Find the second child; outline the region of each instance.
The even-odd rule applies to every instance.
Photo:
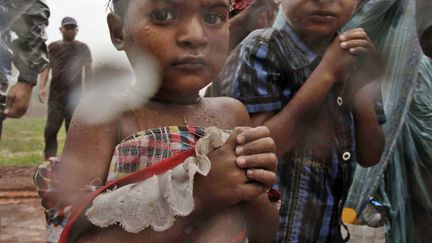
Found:
[[[357,0],[316,1],[312,0],[282,0],[285,21],[281,27],[254,31],[232,52],[221,74],[220,79],[223,95],[234,97],[245,104],[255,125],[263,125],[268,127],[276,144],[277,154],[283,158],[278,171],[280,189],[282,194],[282,201],[277,242],[336,242],[341,240],[340,228],[342,208],[352,181],[356,162],[363,166],[370,166],[378,163],[385,143],[383,133],[374,110],[373,96],[364,87],[379,77],[382,66],[381,58],[374,45],[364,30],[359,28],[338,35],[338,31],[350,18],[357,5]]]

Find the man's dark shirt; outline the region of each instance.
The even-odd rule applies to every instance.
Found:
[[[48,46],[49,52],[49,59],[52,70],[52,79],[50,89],[50,96],[55,95],[63,96],[76,89],[81,88],[83,71],[84,65],[92,62],[91,52],[87,45],[81,42],[77,41],[70,43],[66,43],[60,40],[52,43]]]

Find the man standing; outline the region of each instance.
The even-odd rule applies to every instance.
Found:
[[[44,151],[45,159],[56,155],[57,151],[57,134],[64,120],[66,131],[67,131],[74,111],[81,95],[83,79],[82,78],[84,70],[84,82],[90,82],[92,70],[91,64],[92,60],[90,51],[87,45],[75,39],[78,32],[78,26],[76,20],[70,17],[64,17],[61,23],[60,31],[64,39],[51,43],[48,47],[49,59],[49,63],[47,67],[41,75],[39,94],[39,100],[43,103],[46,97],[46,92],[45,88],[50,71],[52,69],[52,77],[49,94],[48,103],[48,114],[47,123],[45,129],[45,149]]]

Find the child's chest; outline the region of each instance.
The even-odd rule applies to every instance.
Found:
[[[178,107],[176,106],[165,106],[156,104],[158,105],[150,105],[144,108],[135,110],[131,112],[126,113],[120,121],[119,124],[119,136],[120,140],[132,134],[149,129],[171,126],[186,126],[201,127],[205,128],[211,126],[215,126],[223,128],[227,127],[225,126],[223,118],[208,109],[203,105]]]
[[[314,116],[304,126],[306,127],[299,143],[297,152],[321,162],[327,164],[330,162],[334,151],[338,149],[338,146],[342,146],[344,144],[351,144],[351,127],[349,117],[349,111],[343,110],[339,110],[330,102],[324,102],[319,108]]]

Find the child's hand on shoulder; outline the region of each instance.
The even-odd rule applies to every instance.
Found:
[[[250,200],[254,199],[262,194],[274,184],[276,180],[276,174],[277,160],[274,153],[275,147],[273,140],[269,136],[269,132],[268,128],[260,127],[254,128],[240,127],[235,129],[224,145],[209,154],[209,158],[212,162],[212,167],[207,177],[197,176],[194,188],[194,194],[201,207],[215,209],[230,206],[246,200]]]
[[[357,28],[348,31],[339,36],[340,44],[341,48],[348,51],[354,56],[356,56],[360,61],[356,71],[353,74],[351,78],[351,89],[358,90],[365,85],[377,79],[382,76],[385,66],[384,61],[381,55],[377,49],[375,45],[371,40],[366,32],[363,28]]]

